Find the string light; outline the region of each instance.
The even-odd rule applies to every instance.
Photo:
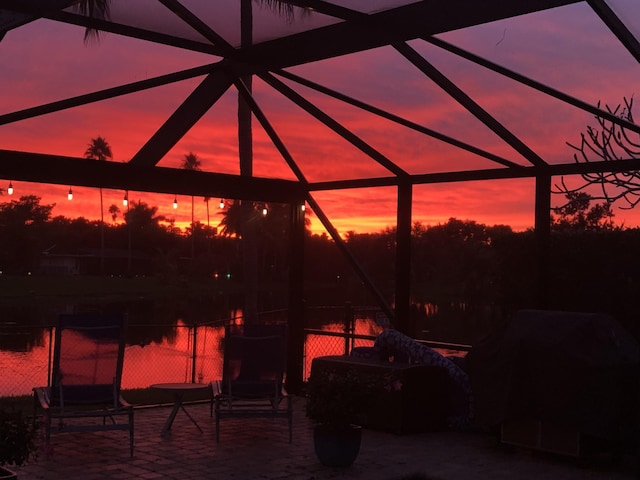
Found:
[[[303,213],[306,209],[306,206],[303,202],[303,204],[301,204],[300,208]]]
[[[173,208],[176,209],[178,208],[177,196],[174,196]]]
[[[123,204],[124,206],[128,206],[128,191],[125,191],[125,192],[123,200]]]
[[[73,193],[71,188],[70,186],[67,196],[68,200],[72,200],[73,198]]]
[[[264,208],[263,206],[262,212],[263,216],[267,216],[268,212],[268,210],[266,206]]]
[[[12,183],[10,180],[7,191],[8,195],[12,195],[14,190],[13,187]]]
[[[220,209],[224,209],[225,206],[224,199],[220,199],[219,206]]]

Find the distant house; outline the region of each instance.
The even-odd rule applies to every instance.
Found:
[[[100,249],[90,248],[84,248],[73,251],[59,251],[55,245],[41,253],[38,272],[47,275],[89,275],[101,273],[100,262]],[[140,274],[145,275],[151,273],[152,267],[151,257],[143,252],[135,251],[130,252],[125,249],[104,249],[104,273],[115,275]]]
[[[89,255],[71,254],[59,254],[51,253],[44,251],[40,258],[39,272],[43,274],[52,275],[75,275],[85,273]]]

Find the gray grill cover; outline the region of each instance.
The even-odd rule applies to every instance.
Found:
[[[475,403],[476,423],[482,427],[494,427],[506,419],[526,418],[551,421],[563,425],[575,427],[583,433],[603,438],[611,438],[619,433],[620,428],[637,423],[634,407],[637,403],[640,360],[640,349],[635,339],[617,322],[609,316],[601,314],[530,310],[522,310],[515,315],[506,327],[477,345],[467,356],[469,371]]]

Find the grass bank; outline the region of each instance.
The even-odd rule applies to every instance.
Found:
[[[22,297],[31,295],[46,296],[85,296],[127,294],[136,292],[150,294],[156,293],[161,294],[167,291],[182,290],[209,290],[217,285],[215,280],[205,280],[191,281],[184,279],[167,280],[156,277],[77,276],[0,275],[0,298]]]

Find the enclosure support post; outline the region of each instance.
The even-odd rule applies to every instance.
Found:
[[[196,383],[197,354],[197,332],[198,326],[193,324],[192,349],[192,358],[191,379],[191,383]]]
[[[396,251],[395,274],[395,328],[401,332],[411,336],[414,332],[409,332],[410,320],[410,290],[411,282],[410,278],[411,272],[411,238],[412,216],[412,182],[408,179],[404,179],[399,182],[398,187],[397,210]]]
[[[551,175],[546,172],[536,176],[535,220],[535,232],[536,254],[537,258],[535,275],[536,281],[535,287],[536,291],[535,302],[536,300],[536,308],[543,309],[548,308],[549,300],[549,270],[550,254],[551,196]]]
[[[289,293],[287,363],[287,371],[286,387],[288,392],[293,394],[301,392],[304,372],[304,329],[305,325],[304,310],[304,249],[305,229],[304,212],[302,206],[305,202],[295,202],[290,205],[290,246]]]
[[[345,303],[344,324],[343,328],[344,334],[344,349],[343,354],[347,356],[350,352],[350,345],[353,338],[353,334],[355,333],[354,322],[354,316],[352,303],[348,301]]]

